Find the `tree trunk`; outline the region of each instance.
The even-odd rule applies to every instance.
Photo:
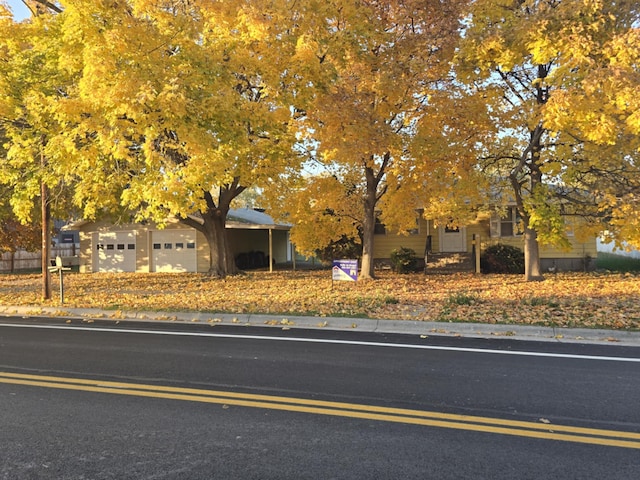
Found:
[[[233,275],[238,274],[240,270],[238,268],[235,261],[235,257],[232,250],[230,243],[227,238],[227,232],[225,228],[225,234],[226,256],[226,270],[228,275]]]
[[[537,235],[536,231],[527,227],[525,230],[524,235],[525,277],[525,281],[538,281],[545,280],[541,273],[540,264],[539,245],[537,239]]]
[[[42,236],[42,253],[41,257],[42,277],[42,298],[45,300],[50,300],[51,296],[50,273],[49,269],[50,249],[50,210],[48,190],[46,184],[42,180],[41,187]]]
[[[367,205],[371,202],[365,201],[365,209],[363,223],[363,245],[361,263],[361,270],[360,279],[375,279],[373,257],[375,226],[375,204],[371,205]]]
[[[222,217],[213,221],[207,221],[204,234],[209,246],[210,260],[208,274],[214,277],[220,278],[224,278],[228,275],[233,275],[238,273],[239,271],[236,265],[234,256],[227,238],[227,233],[225,225],[226,221],[226,214]]]
[[[386,193],[387,188],[385,184],[380,188],[382,183],[391,159],[391,154],[387,151],[382,157],[382,161],[376,174],[374,168],[375,164],[373,154],[370,159],[370,163],[364,163],[364,170],[366,181],[366,189],[363,210],[364,208],[362,227],[362,242],[363,246],[361,272],[360,279],[375,279],[373,257],[376,214],[376,206],[381,197]]]
[[[208,274],[218,278],[224,278],[228,274],[227,247],[225,226],[226,220],[226,214],[218,210],[209,215],[204,218],[203,232],[209,246],[209,251],[210,257]]]
[[[231,184],[220,188],[217,203],[210,191],[203,192],[203,197],[207,204],[207,210],[201,213],[202,224],[189,217],[182,217],[181,222],[203,233],[208,243],[210,258],[208,274],[218,278],[224,278],[228,275],[235,275],[238,271],[229,242],[227,241],[226,220],[230,207],[231,201],[247,187],[239,186],[239,178],[235,178]]]
[[[377,190],[378,182],[372,168],[365,166],[365,172],[367,183],[364,204],[364,214],[362,226],[363,234],[363,246],[361,264],[361,271],[360,278],[366,280],[375,278],[373,258],[375,227],[375,222],[376,214],[375,209],[377,201]]]

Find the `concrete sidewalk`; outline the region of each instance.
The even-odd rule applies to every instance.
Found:
[[[453,323],[418,321],[358,318],[296,316],[258,314],[226,314],[222,313],[130,311],[51,307],[7,306],[0,305],[0,316],[45,317],[61,317],[70,319],[71,323],[98,320],[187,323],[208,324],[212,326],[219,325],[250,326],[286,329],[319,329],[341,331],[354,331],[384,333],[394,333],[427,336],[458,336],[474,338],[504,338],[535,341],[564,342],[635,346],[640,346],[640,332],[592,329],[469,323]]]

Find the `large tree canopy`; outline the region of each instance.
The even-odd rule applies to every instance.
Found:
[[[458,37],[460,13],[463,1],[414,0],[357,2],[352,0],[339,0],[323,4],[314,15],[315,21],[303,38],[305,51],[316,63],[314,68],[315,102],[307,113],[307,134],[302,143],[312,151],[316,161],[324,166],[326,178],[312,180],[294,191],[295,202],[281,205],[293,227],[294,238],[328,243],[357,230],[361,233],[363,250],[361,279],[373,277],[373,247],[376,210],[395,211],[387,219],[401,220],[400,230],[415,220],[416,201],[409,202],[410,194],[383,204],[382,199],[398,192],[406,178],[432,169],[424,165],[434,159],[416,156],[411,150],[421,120],[425,117],[431,95],[444,89],[450,69],[449,61],[452,57]],[[322,221],[322,229],[315,226]],[[417,198],[421,193],[412,191]]]
[[[224,225],[231,201],[249,185],[262,184],[298,161],[293,153],[295,111],[303,107],[306,82],[298,67],[295,1],[266,1],[213,2],[179,0],[156,2],[139,0],[119,1],[68,0],[60,3],[62,13],[42,16],[52,27],[40,30],[41,39],[34,38],[30,49],[35,52],[45,44],[55,45],[59,56],[55,71],[78,79],[58,96],[54,91],[41,95],[46,103],[41,110],[59,122],[54,132],[47,136],[46,154],[49,162],[55,165],[59,175],[76,186],[74,200],[86,218],[121,208],[134,212],[137,219],[153,219],[161,223],[170,215],[203,232],[210,245],[211,273],[222,277],[236,268],[228,253]]]
[[[65,129],[65,123],[57,112],[57,107],[68,95],[77,80],[76,72],[59,68],[62,61],[59,39],[61,35],[60,24],[51,15],[37,15],[28,21],[16,23],[7,9],[0,5],[0,85],[0,137],[3,143],[0,167],[0,184],[8,186],[3,203],[11,206],[15,217],[23,224],[34,223],[34,203],[39,201],[41,207],[42,243],[43,298],[47,299],[51,296],[48,272],[51,212],[61,213],[67,210],[69,190],[55,159],[58,153],[52,141]]]
[[[515,201],[523,224],[527,279],[541,278],[538,244],[543,242],[567,247],[567,227],[562,219],[565,213],[579,215],[591,233],[607,228],[620,237],[640,245],[640,232],[637,221],[640,211],[640,187],[638,97],[640,75],[638,60],[639,19],[636,1],[611,2],[595,0],[478,0],[472,3],[462,46],[456,64],[458,78],[486,100],[487,111],[497,127],[495,136],[485,138],[483,164],[487,174],[497,180],[495,192],[503,192],[503,200]]]
[[[30,0],[34,18],[17,24],[0,3],[0,129],[6,145],[0,183],[13,187],[8,202],[21,220],[29,220],[35,199],[42,197],[43,211],[70,197],[86,219],[108,212],[133,212],[136,218],[163,222],[170,214],[203,233],[210,244],[211,274],[223,276],[236,270],[226,243],[224,224],[232,200],[251,185],[278,197],[280,213],[295,225],[293,236],[308,251],[349,235],[362,238],[362,277],[373,277],[373,236],[376,215],[399,232],[410,228],[418,209],[441,221],[463,221],[481,191],[516,203],[523,225],[528,279],[540,278],[538,243],[568,244],[564,214],[580,215],[585,232],[608,230],[613,237],[640,246],[640,219],[639,13],[635,2],[594,0],[367,0],[243,0],[231,2],[196,0],[68,0],[57,2]],[[309,151],[317,166],[311,179],[299,175],[301,158]],[[495,182],[486,188],[479,173]],[[283,198],[280,186],[294,191]]]

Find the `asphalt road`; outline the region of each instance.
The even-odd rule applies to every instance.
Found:
[[[525,342],[349,332],[278,330],[261,328],[100,322],[71,326],[63,319],[37,320],[8,318],[0,319],[0,479],[463,479],[638,479],[640,474],[640,347]]]

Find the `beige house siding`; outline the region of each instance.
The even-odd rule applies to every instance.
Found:
[[[89,222],[77,227],[80,239],[79,260],[79,272],[84,273],[91,273],[96,271],[97,259],[97,246],[100,233],[110,233],[131,232],[135,233],[135,272],[144,273],[150,272],[154,268],[151,261],[153,248],[153,232],[176,230],[189,230],[195,233],[196,252],[195,267],[198,273],[208,273],[210,262],[210,254],[208,242],[202,233],[189,227],[175,220],[170,220],[162,230],[155,223],[115,225],[107,221]],[[228,228],[227,232],[232,253],[234,257],[239,253],[244,253],[252,251],[262,251],[266,257],[269,253],[269,230],[265,228],[253,228],[247,224],[246,228]],[[280,228],[272,230],[272,236],[273,258],[280,263],[286,262],[288,258],[288,230]]]
[[[443,226],[436,227],[432,221],[420,219],[418,234],[402,235],[391,232],[376,235],[374,241],[374,258],[378,261],[389,261],[391,251],[401,247],[414,249],[417,257],[423,257],[428,235],[431,235],[431,252],[436,253],[442,252],[440,241],[440,230]],[[593,265],[593,261],[597,256],[597,242],[595,237],[584,241],[578,241],[574,236],[568,236],[573,248],[567,251],[549,246],[540,246],[540,254],[543,269],[550,269],[556,267],[560,269],[573,270],[585,268],[585,262]],[[490,221],[487,217],[465,227],[465,251],[470,254],[473,250],[474,236],[480,243],[482,250],[490,245],[500,243],[524,249],[523,236],[492,237]]]
[[[129,224],[115,225],[106,221],[100,221],[79,227],[80,244],[79,257],[79,272],[84,273],[93,273],[95,264],[95,252],[97,248],[97,239],[100,232],[135,232],[136,249],[135,272],[146,273],[150,271],[150,263],[149,253],[152,247],[152,237],[151,232],[159,230],[155,224]],[[200,232],[196,232],[197,236],[196,242],[198,271],[208,271],[209,255],[206,239]],[[182,229],[187,228],[176,221],[172,221],[165,226],[165,230]]]
[[[91,247],[92,243],[91,238],[91,234],[80,230],[79,235],[80,246],[78,252],[79,261],[78,259],[79,271],[82,273],[92,273],[93,269],[90,261],[92,257]]]
[[[441,226],[436,227],[433,221],[421,218],[419,221],[418,233],[406,235],[390,232],[375,235],[374,242],[374,258],[380,260],[389,259],[391,252],[395,249],[402,247],[409,248],[415,251],[417,257],[423,257],[427,244],[427,237],[431,235],[431,251],[435,253],[441,252],[440,231],[443,227]],[[486,239],[489,235],[489,227],[488,222],[481,222],[464,227],[465,241],[465,251],[470,253],[472,249],[474,235],[478,236]]]
[[[209,271],[210,263],[210,252],[208,243],[203,233],[196,231],[197,264],[197,273],[205,273]]]
[[[388,260],[392,251],[401,247],[410,248],[416,252],[416,256],[420,257],[424,254],[429,228],[427,220],[420,218],[418,224],[418,229],[417,233],[408,235],[395,233],[387,231],[385,234],[376,234],[374,240],[374,248],[373,255],[374,259]]]

